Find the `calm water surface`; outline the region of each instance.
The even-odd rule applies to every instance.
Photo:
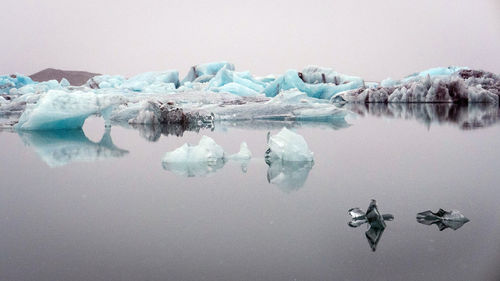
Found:
[[[499,201],[500,126],[495,123],[498,116],[484,108],[474,109],[478,118],[458,114],[435,107],[435,117],[422,117],[422,110],[409,107],[402,109],[360,107],[354,109],[362,115],[345,123],[327,125],[278,123],[246,124],[244,129],[230,123],[194,132],[185,132],[179,137],[157,129],[114,127],[106,133],[100,120],[89,120],[83,131],[23,133],[0,132],[0,280],[465,280],[500,280],[500,207]],[[160,161],[163,155],[187,142],[196,144],[202,135],[209,135],[229,153],[237,152],[242,141],[246,141],[254,156],[249,163],[230,162],[214,167],[192,167],[188,170],[166,170]],[[283,165],[268,167],[264,161],[267,130],[276,133],[283,125],[292,126],[306,139],[315,157],[314,165]],[[353,207],[367,208],[371,199],[377,199],[380,212],[394,214],[373,253],[365,236],[366,226],[351,228],[346,224],[351,220],[346,211]],[[428,210],[436,211],[440,208],[460,210],[470,221],[457,230],[439,228],[416,223],[416,213]]]

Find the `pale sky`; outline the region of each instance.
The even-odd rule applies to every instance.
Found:
[[[113,1],[108,0],[88,1],[46,0],[7,0],[2,3],[0,55],[0,74],[15,73],[31,74],[47,67],[130,76],[137,73],[154,70],[178,69],[183,76],[190,66],[199,63],[221,60],[233,62],[238,70],[249,70],[255,75],[280,74],[289,68],[299,69],[312,64],[330,67],[347,74],[358,75],[368,80],[380,80],[387,77],[398,78],[430,67],[456,65],[482,69],[500,74],[500,0],[465,1],[460,0],[382,1],[334,1],[306,0],[273,1],[265,0],[243,1],[176,1],[131,0]]]

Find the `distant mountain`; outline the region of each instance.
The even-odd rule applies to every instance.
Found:
[[[91,78],[95,76],[101,74],[87,72],[83,71],[69,71],[50,68],[41,71],[34,74],[30,75],[30,78],[35,81],[41,82],[50,80],[54,80],[61,81],[62,78],[66,78],[70,83],[71,85],[75,86],[79,86],[85,83]]]

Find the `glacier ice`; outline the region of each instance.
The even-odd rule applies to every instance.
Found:
[[[63,131],[59,130],[39,131],[20,131],[19,135],[26,146],[32,147],[44,162],[51,167],[63,166],[75,162],[91,162],[103,160],[110,158],[117,158],[122,157],[128,153],[128,151],[115,146],[111,138],[110,129],[106,129],[100,141],[96,142],[89,140],[81,129],[69,130]]]
[[[191,67],[188,73],[185,78],[181,82],[181,86],[188,82],[207,82],[216,75],[218,71],[224,68],[230,70],[234,70],[235,68],[233,64],[224,61],[222,62],[217,62],[201,64]]]
[[[19,130],[40,130],[63,129],[75,129],[82,128],[84,122],[89,116],[98,114],[104,109],[112,104],[100,98],[93,92],[70,92],[51,90],[36,103],[27,107],[19,119],[19,121],[14,127]]]
[[[165,154],[162,160],[162,165],[165,170],[168,170],[180,175],[191,177],[198,176],[204,176],[210,173],[213,173],[223,167],[228,160],[236,161],[241,164],[244,171],[252,155],[245,141],[241,144],[239,152],[231,155],[227,155],[222,147],[215,142],[212,138],[203,135],[197,145],[192,145],[187,143],[176,149]]]
[[[471,103],[486,103],[499,104],[500,86],[500,76],[492,73],[461,68],[443,68],[428,71],[423,74],[416,74],[400,81],[383,81],[380,87],[367,88],[363,87],[339,93],[331,98],[331,102],[336,103],[458,103],[462,104]]]
[[[35,83],[30,77],[19,74],[13,74],[11,75],[1,75],[0,78],[0,93],[3,93],[7,94],[9,93],[11,89],[17,89],[22,87],[26,85],[33,84]]]
[[[313,162],[313,152],[310,151],[306,142],[304,138],[300,135],[284,127],[278,134],[272,136],[268,133],[267,147],[268,147],[265,153],[265,157],[266,163],[270,164],[275,161],[292,162]]]
[[[500,76],[493,73],[461,67],[435,68],[416,73],[398,80],[387,79],[380,82],[365,82],[362,78],[339,73],[329,68],[310,66],[300,71],[290,70],[279,76],[254,77],[249,71],[237,72],[233,64],[223,61],[193,66],[185,78],[179,81],[179,71],[171,70],[142,73],[129,78],[118,75],[99,75],[92,78],[83,86],[71,86],[64,78],[59,83],[55,80],[43,82],[34,82],[29,77],[17,74],[0,76],[0,115],[12,115],[9,125],[18,122],[16,128],[20,130],[64,129],[79,128],[87,116],[102,115],[106,121],[106,126],[117,124],[126,126],[130,125],[173,124],[186,128],[217,122],[232,122],[262,124],[269,121],[300,122],[321,122],[335,126],[342,123],[349,110],[341,108],[344,104],[367,103],[444,103],[467,104],[476,103],[499,104],[500,88]]]
[[[340,74],[330,69],[311,66],[305,69],[301,72],[294,70],[289,70],[282,76],[270,83],[264,90],[266,96],[272,97],[284,90],[296,89],[307,94],[310,97],[321,99],[329,99],[336,94],[345,91],[364,87],[364,82],[362,78]]]

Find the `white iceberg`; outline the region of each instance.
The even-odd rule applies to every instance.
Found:
[[[192,145],[187,143],[173,151],[166,153],[162,160],[164,162],[170,163],[187,162],[205,162],[209,164],[217,162],[220,159],[224,159],[225,155],[224,150],[210,137],[203,135],[198,144],[199,145]]]
[[[210,173],[213,173],[223,167],[228,160],[239,162],[242,166],[244,172],[252,155],[245,141],[240,145],[240,152],[227,156],[222,147],[217,144],[212,138],[204,135],[200,140],[198,145],[192,145],[187,143],[176,149],[165,154],[162,160],[162,165],[165,170],[168,170],[180,175],[191,177],[198,176],[204,176]]]
[[[284,127],[278,134],[272,136],[268,133],[267,149],[265,155],[266,162],[269,164],[275,161],[292,162],[313,162],[313,152],[310,151],[306,142],[304,138],[300,135]]]

